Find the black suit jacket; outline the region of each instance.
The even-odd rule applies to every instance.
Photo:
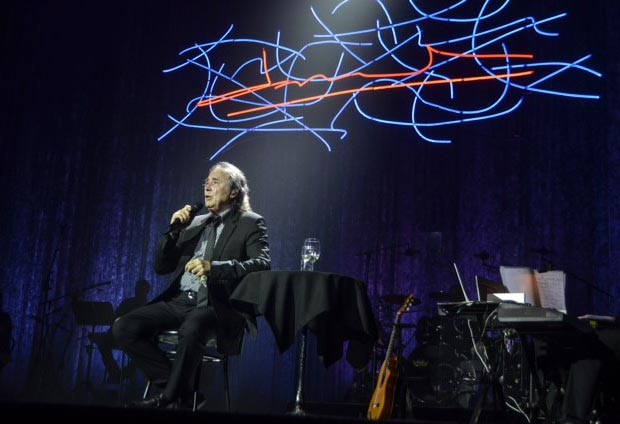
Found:
[[[245,320],[230,306],[229,297],[241,280],[250,272],[269,270],[271,265],[266,225],[263,217],[253,212],[242,212],[233,209],[224,216],[224,227],[215,246],[208,282],[209,303],[214,307],[218,318],[217,339],[218,351],[231,355],[240,353]],[[176,234],[168,234],[163,236],[158,245],[154,266],[157,274],[174,274],[174,278],[168,288],[152,301],[167,300],[175,296],[180,290],[180,281],[184,271],[185,264],[193,257],[196,246],[212,214],[196,216],[188,227]]]

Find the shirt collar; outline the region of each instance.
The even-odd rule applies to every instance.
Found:
[[[221,223],[224,223],[226,219],[227,215],[228,216],[231,209],[230,207],[228,208],[220,213],[220,214],[211,213],[211,215],[207,221],[206,223],[207,225],[211,223],[215,218],[219,216],[221,220]]]

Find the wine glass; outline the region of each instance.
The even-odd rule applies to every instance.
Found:
[[[316,238],[306,238],[302,246],[301,255],[301,269],[305,271],[314,271],[314,263],[319,260],[320,254],[320,241]]]

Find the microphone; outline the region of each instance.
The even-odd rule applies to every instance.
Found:
[[[177,217],[169,226],[167,231],[163,234],[169,234],[180,231],[182,229],[189,223],[182,223]],[[201,210],[204,204],[197,202],[190,206],[190,219],[200,210]]]

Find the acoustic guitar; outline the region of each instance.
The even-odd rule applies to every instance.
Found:
[[[397,312],[390,339],[386,353],[386,357],[381,367],[376,386],[367,411],[367,418],[371,420],[381,420],[390,418],[393,410],[396,387],[399,372],[398,367],[398,357],[393,354],[394,341],[399,330],[399,324],[403,313],[407,312],[414,303],[414,298],[411,293],[404,302]]]

